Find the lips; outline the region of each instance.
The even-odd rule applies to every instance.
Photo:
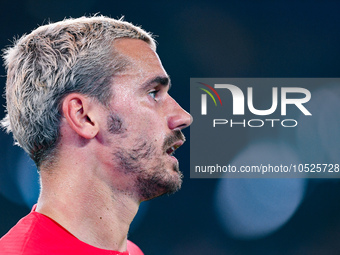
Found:
[[[171,156],[174,154],[175,150],[179,148],[184,142],[183,141],[179,141],[175,143],[169,147],[166,151],[167,154]]]
[[[169,134],[164,140],[163,146],[163,150],[164,154],[166,154],[170,156],[172,156],[175,151],[176,150],[181,146],[182,146],[185,141],[185,138],[183,134],[180,130],[174,130],[173,133]]]

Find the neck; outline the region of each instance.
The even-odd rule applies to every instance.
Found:
[[[103,249],[121,251],[126,251],[127,234],[131,223],[138,210],[139,202],[132,194],[122,190],[115,189],[110,183],[95,175],[95,171],[80,167],[76,169],[70,169],[64,168],[44,170],[41,171],[41,192],[36,211],[45,215],[56,221],[78,239],[93,246]]]

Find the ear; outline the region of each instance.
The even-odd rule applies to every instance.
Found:
[[[84,138],[88,139],[92,139],[97,135],[98,131],[98,125],[95,120],[91,118],[92,113],[93,102],[87,97],[83,95],[76,93],[71,93],[64,98],[62,105],[62,113],[70,127],[79,135]]]

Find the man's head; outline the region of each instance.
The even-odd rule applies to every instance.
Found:
[[[104,17],[83,18],[72,19],[41,27],[16,42],[15,46],[7,51],[5,57],[8,73],[6,93],[8,114],[2,123],[8,131],[12,131],[17,143],[26,150],[39,167],[48,168],[54,161],[59,161],[59,149],[64,147],[64,156],[75,151],[91,162],[99,165],[93,169],[107,169],[98,174],[107,185],[123,191],[129,189],[138,194],[142,201],[162,194],[175,192],[181,185],[181,176],[176,158],[172,156],[173,151],[183,144],[184,138],[180,130],[190,125],[192,120],[190,115],[186,112],[169,96],[170,80],[155,51],[155,42],[148,33],[129,23]]]
[[[111,84],[116,74],[124,70],[128,62],[111,46],[117,38],[134,38],[142,40],[148,43],[153,50],[156,46],[153,39],[147,32],[127,22],[103,17],[97,17],[87,18],[83,17],[76,19],[70,19],[60,22],[43,26],[17,40],[13,48],[9,48],[5,53],[5,61],[8,71],[6,93],[8,114],[1,124],[12,132],[16,141],[30,156],[38,166],[45,160],[52,155],[57,144],[59,135],[60,111],[60,104],[65,95],[75,91],[97,99],[101,104],[107,104],[112,95]]]

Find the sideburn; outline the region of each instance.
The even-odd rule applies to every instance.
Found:
[[[125,126],[124,128],[124,123],[122,119],[118,114],[110,113],[107,120],[108,131],[113,134],[123,134],[126,130]]]

